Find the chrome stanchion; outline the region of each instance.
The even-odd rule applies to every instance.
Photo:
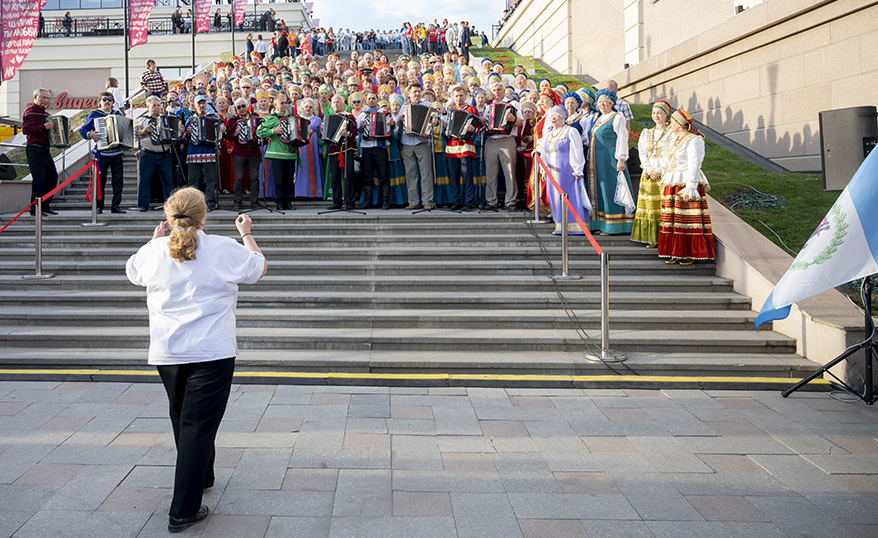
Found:
[[[553,275],[552,278],[556,280],[577,280],[582,278],[581,275],[570,275],[568,272],[569,259],[568,246],[568,211],[566,204],[568,197],[568,193],[563,193],[561,196],[561,202],[560,206],[562,213],[562,275]]]
[[[98,223],[96,219],[97,217],[97,200],[99,173],[97,159],[92,167],[92,190],[91,188],[92,206],[91,210],[92,216],[92,221],[88,223],[81,223],[81,226],[86,227],[95,227],[106,226],[105,222]]]
[[[35,226],[35,275],[23,275],[22,278],[29,280],[37,280],[53,278],[55,274],[42,274],[42,244],[42,198],[38,197],[36,200],[36,206],[35,213],[36,217]]]
[[[539,174],[536,155],[535,152],[532,156],[532,169],[531,180],[534,203],[534,218],[529,223],[540,224],[550,222],[547,220],[541,218],[540,199],[541,197],[539,191]]]
[[[609,346],[609,255],[604,251],[601,256],[601,355],[585,352],[584,359],[596,362],[620,362],[626,360],[626,355],[618,352],[610,352]]]

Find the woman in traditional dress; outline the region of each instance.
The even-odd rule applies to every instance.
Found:
[[[322,161],[320,157],[321,147],[322,120],[315,113],[317,106],[316,100],[312,98],[304,98],[298,106],[300,117],[309,121],[308,140],[307,145],[301,147],[299,153],[300,163],[296,173],[295,188],[295,196],[309,198],[323,198],[323,174]]]
[[[537,105],[528,101],[523,101],[520,106],[523,123],[516,135],[516,184],[519,195],[519,203],[525,204],[534,162],[533,155],[535,144],[534,131],[537,113]]]
[[[715,246],[706,197],[709,184],[701,169],[705,153],[704,137],[695,126],[691,116],[685,110],[679,109],[671,115],[669,140],[663,163],[664,174],[662,178],[661,215],[658,243],[658,255],[667,259],[666,264],[692,265],[695,260],[710,260],[715,258]]]
[[[581,110],[582,102],[582,98],[574,92],[569,92],[564,95],[562,101],[563,105],[568,115],[565,123],[578,131],[581,137],[584,135],[581,121],[584,116],[584,112]]]
[[[561,105],[561,100],[552,89],[547,88],[541,91],[538,101],[540,116],[533,129],[533,134],[536,148],[541,147],[542,141],[548,123],[547,114],[550,109],[555,106]],[[541,168],[538,168],[537,177],[539,187],[541,212],[551,207],[549,206],[546,190],[546,181]],[[528,179],[526,198],[527,207],[532,210],[534,209],[534,177]]]
[[[578,131],[565,123],[567,112],[564,107],[556,106],[547,111],[547,127],[539,148],[539,154],[551,172],[554,179],[567,195],[570,203],[584,222],[588,223],[591,207],[585,189],[583,170],[585,163],[581,138]],[[555,224],[555,234],[561,234],[563,230],[562,222],[563,216],[562,211],[568,211],[567,233],[584,234],[583,230],[562,201],[561,194],[552,182],[547,180],[546,191]]]
[[[596,122],[600,115],[596,105],[596,95],[594,91],[587,87],[582,87],[576,91],[577,95],[582,99],[581,111],[584,112],[579,124],[582,126],[582,132],[583,144],[585,151],[586,161],[588,157],[588,148],[590,141],[591,133]]]
[[[640,160],[643,172],[641,176],[637,201],[637,207],[631,237],[632,241],[646,243],[646,248],[656,248],[658,243],[659,227],[661,216],[661,195],[662,159],[666,150],[670,132],[668,125],[670,114],[670,105],[664,101],[657,101],[652,107],[652,118],[655,123],[655,127],[651,129],[643,129],[638,144]]]
[[[630,233],[633,225],[635,207],[626,208],[616,201],[616,192],[627,188],[630,197],[631,185],[626,163],[628,156],[628,131],[625,118],[619,113],[612,110],[617,98],[614,91],[607,89],[597,91],[597,105],[601,113],[593,128],[589,148],[587,190],[589,199],[593,206],[590,225],[590,229],[600,235]],[[620,172],[623,176],[621,181],[617,178]]]

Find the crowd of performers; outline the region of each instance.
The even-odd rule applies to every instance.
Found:
[[[234,210],[292,209],[295,200],[331,200],[330,208],[341,210],[402,207],[408,210],[446,208],[458,211],[523,211],[533,209],[535,192],[556,223],[555,233],[561,233],[562,202],[556,188],[533,158],[539,154],[579,215],[595,234],[628,234],[672,263],[687,264],[716,257],[705,193],[709,186],[701,170],[705,144],[688,113],[658,101],[652,109],[656,127],[644,130],[639,141],[643,172],[638,193],[632,193],[627,164],[631,108],[616,96],[614,84],[595,92],[586,86],[570,92],[564,84],[553,86],[547,78],[534,82],[520,65],[508,73],[504,65],[485,60],[476,68],[455,52],[411,58],[404,55],[391,64],[385,55],[351,51],[349,60],[331,52],[326,58],[308,55],[244,62],[237,57],[216,64],[213,76],[199,75],[147,100],[149,113],[140,119],[134,131],[140,145],[139,211],[165,199],[179,184],[203,188],[209,209],[217,209],[219,192],[233,194]],[[179,139],[169,143],[156,135],[156,121],[163,116],[179,117]],[[219,128],[216,142],[191,139],[200,117],[214,118]],[[413,127],[414,119],[405,117],[410,104],[432,109],[426,126]],[[476,119],[456,134],[449,122],[463,110]],[[583,233],[573,216],[568,215],[568,233]]]

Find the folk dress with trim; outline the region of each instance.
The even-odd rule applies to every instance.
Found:
[[[589,149],[587,187],[588,196],[593,206],[590,225],[590,231],[601,231],[608,234],[623,234],[630,233],[633,227],[634,215],[626,214],[625,209],[614,201],[618,172],[616,168],[617,159],[628,160],[628,133],[624,116],[614,112],[600,117],[593,128]],[[631,190],[630,178],[626,164],[623,174]]]
[[[670,129],[666,127],[661,131],[656,128],[644,129],[641,134],[638,144],[639,153],[643,170],[640,181],[637,200],[637,207],[631,237],[631,241],[650,244],[658,243],[659,228],[661,217],[661,179],[652,179],[651,174],[662,174],[662,159],[667,149]]]
[[[585,162],[580,135],[576,129],[565,124],[556,132],[550,128],[546,130],[540,146],[540,155],[563,191],[568,194],[568,200],[584,222],[589,223],[591,207],[585,188],[583,169]],[[571,212],[561,200],[561,195],[547,177],[546,184],[546,192],[549,206],[552,210],[552,217],[555,222],[555,234],[561,234],[563,230],[562,222],[563,216],[562,211],[567,211],[568,222],[567,231],[571,234],[583,234],[583,231]]]
[[[307,145],[299,149],[300,163],[296,170],[295,197],[318,198],[323,198],[323,162],[321,158],[320,140],[322,131],[322,120],[315,114],[309,120],[311,133]]]
[[[662,179],[661,216],[658,243],[658,256],[668,258],[707,260],[715,259],[715,245],[706,197],[706,192],[710,189],[709,184],[701,169],[705,152],[704,139],[700,136],[687,133],[681,137],[675,138],[670,142],[663,165],[666,171]],[[693,201],[685,201],[682,196],[689,196],[697,198]]]

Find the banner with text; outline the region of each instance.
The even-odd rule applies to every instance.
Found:
[[[39,30],[39,14],[47,0],[1,0],[0,5],[0,71],[2,71],[2,81],[12,79],[30,52]]]
[[[213,3],[212,0],[195,0],[195,13],[196,25],[195,27],[196,33],[209,32],[210,30],[210,9]]]
[[[148,38],[148,24],[151,12],[155,4],[155,0],[129,0],[129,36],[130,48],[146,43]]]
[[[235,18],[234,23],[236,27],[243,24],[246,11],[246,5],[248,0],[234,0],[234,4]]]

